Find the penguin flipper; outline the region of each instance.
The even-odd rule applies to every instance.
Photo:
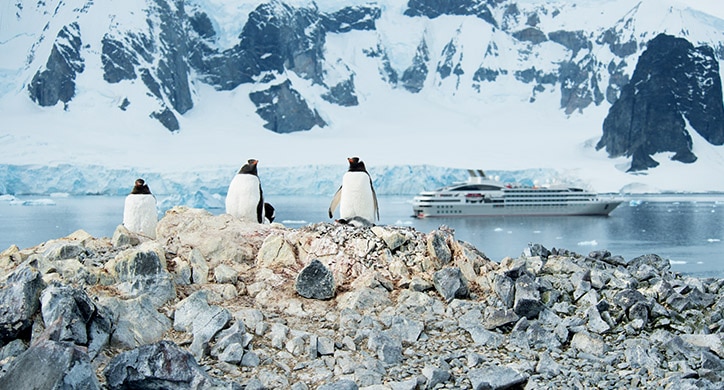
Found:
[[[374,208],[377,219],[378,222],[380,219],[379,213],[378,202],[376,194],[371,178],[370,179],[370,187],[372,191],[372,195],[374,204]]]
[[[341,198],[341,192],[342,188],[340,185],[340,187],[335,194],[330,204],[330,206],[328,210],[329,218],[333,218],[333,213],[334,211],[338,206],[340,202]]]
[[[256,210],[257,219],[258,223],[263,223],[264,219],[264,205],[263,194],[262,189],[260,184],[259,186],[259,200],[257,205]]]

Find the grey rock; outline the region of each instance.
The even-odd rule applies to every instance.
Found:
[[[452,253],[450,248],[447,243],[448,236],[449,235],[439,230],[435,230],[428,235],[427,242],[428,253],[434,258],[438,260],[440,264],[445,265],[449,263],[452,259]]]
[[[319,386],[316,390],[358,390],[359,388],[357,384],[353,380],[343,379],[337,381]]]
[[[468,378],[472,385],[473,390],[485,390],[489,389],[494,390],[512,388],[524,384],[528,378],[524,375],[510,368],[497,366],[480,369],[470,370],[468,374]]]
[[[332,299],[335,295],[335,285],[332,272],[319,260],[314,259],[298,275],[295,282],[295,288],[298,294],[306,298],[313,299]]]
[[[541,301],[540,294],[537,288],[537,284],[528,275],[524,275],[516,280],[515,289],[515,295],[513,307],[514,312],[523,317],[530,319],[536,318],[544,306]]]
[[[601,337],[593,335],[586,333],[579,332],[574,334],[571,343],[571,347],[575,348],[580,351],[589,354],[596,356],[601,356],[607,352],[608,352],[608,346]]]
[[[561,365],[557,362],[547,353],[542,353],[536,366],[536,373],[546,374],[552,376],[558,376],[561,372]]]
[[[401,362],[403,358],[401,341],[389,333],[385,331],[371,334],[367,344],[368,348],[376,353],[379,359],[386,364],[397,364]]]
[[[228,283],[235,284],[238,279],[238,275],[239,275],[237,271],[231,267],[225,264],[220,264],[214,268],[214,279],[218,284]]]
[[[111,240],[111,244],[115,247],[134,246],[139,245],[140,241],[137,235],[130,232],[123,224],[118,225],[113,234]]]
[[[482,321],[483,317],[481,312],[476,309],[469,311],[458,318],[458,326],[469,333],[474,343],[478,345],[494,347],[500,345],[503,340],[503,336],[494,332],[489,331],[483,326]]]
[[[493,281],[493,287],[495,292],[498,296],[503,302],[506,307],[511,308],[513,307],[514,300],[515,294],[515,283],[512,278],[511,278],[506,275],[495,273]]]
[[[24,263],[9,275],[5,283],[5,287],[0,292],[0,341],[7,341],[15,339],[19,334],[29,328],[32,323],[32,316],[36,313],[40,306],[39,297],[44,286],[41,273]]]
[[[165,264],[160,259],[155,251],[135,250],[127,253],[116,260],[112,267],[115,272],[120,283],[117,286],[120,291],[124,293],[125,297],[135,298],[145,294],[153,303],[157,308],[176,297],[176,291],[172,281],[172,277],[165,268]]]
[[[335,343],[331,338],[322,336],[323,337],[318,337],[316,344],[317,346],[317,352],[321,355],[330,355],[334,354],[335,348]]]
[[[210,376],[198,364],[191,354],[172,343],[164,340],[157,343],[142,346],[138,348],[118,354],[109,362],[103,372],[109,389],[123,389],[132,387],[138,389],[181,388],[208,389],[242,389],[238,384],[221,381]]]
[[[516,323],[520,318],[513,310],[505,308],[506,309],[494,309],[486,311],[486,315],[484,319],[483,324],[486,329],[490,330]]]
[[[58,334],[51,338],[56,341],[68,341],[78,345],[88,345],[89,341],[89,337],[88,330],[91,320],[95,316],[96,309],[95,305],[83,290],[75,289],[68,286],[51,285],[44,290],[41,295],[41,310],[43,321],[47,327],[58,321]]]
[[[6,358],[14,358],[18,356],[26,350],[27,348],[26,344],[20,339],[16,339],[11,341],[5,345],[0,349],[0,361],[7,361]]]
[[[105,310],[112,318],[113,330],[111,336],[111,344],[127,348],[132,348],[159,341],[164,334],[171,329],[172,323],[170,319],[157,311],[156,307],[146,295],[138,298],[125,300],[113,297],[104,297],[98,301],[98,310]]]
[[[469,298],[470,292],[467,283],[458,267],[446,267],[434,273],[433,278],[434,285],[438,293],[440,293],[447,302],[449,302],[457,298],[462,299]]]
[[[0,377],[0,388],[5,389],[66,389],[70,390],[77,389],[101,389],[93,367],[87,354],[80,348],[71,343],[48,340],[42,340],[32,346],[14,360],[6,373]]]
[[[660,355],[648,340],[638,339],[630,339],[624,341],[624,355],[627,363],[633,368],[641,368],[654,369],[660,366],[662,360]]]
[[[420,321],[415,320],[402,316],[395,316],[391,318],[390,331],[396,334],[403,341],[411,343],[417,341],[424,328],[424,323]]]
[[[174,316],[173,326],[175,330],[192,332],[193,340],[190,349],[196,358],[201,359],[206,352],[210,340],[222,329],[230,322],[232,317],[229,311],[221,307],[209,305],[206,292],[202,290],[191,295],[177,304]]]
[[[192,284],[206,284],[208,281],[208,276],[210,268],[206,260],[200,250],[194,248],[191,252],[189,257],[189,261],[192,272]]]
[[[426,389],[433,389],[440,384],[447,382],[451,377],[451,373],[447,370],[441,369],[437,367],[427,365],[422,369],[422,373],[427,379]]]

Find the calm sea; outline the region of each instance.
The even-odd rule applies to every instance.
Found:
[[[629,259],[645,254],[654,253],[669,259],[673,270],[699,276],[724,277],[724,195],[631,196],[607,217],[508,217],[415,219],[411,217],[411,197],[380,197],[381,225],[411,226],[422,232],[429,232],[444,224],[453,229],[457,239],[471,243],[493,260],[498,261],[507,256],[516,257],[531,243],[538,243],[548,248],[563,248],[582,254],[605,249]],[[109,237],[122,219],[124,198],[103,196],[63,197],[34,197],[17,197],[14,202],[0,200],[0,252],[14,243],[22,248],[30,247],[51,239],[65,236],[80,228],[97,237]],[[293,228],[316,222],[328,222],[327,209],[331,198],[320,196],[269,196],[267,200],[277,209],[277,221]],[[214,214],[223,213],[222,209],[211,209]]]

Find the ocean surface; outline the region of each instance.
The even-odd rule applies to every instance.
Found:
[[[583,254],[596,250],[607,250],[628,260],[644,254],[655,253],[670,260],[673,270],[697,276],[724,277],[724,194],[718,195],[662,195],[630,196],[608,217],[462,217],[417,219],[412,217],[411,196],[386,196],[379,199],[381,220],[380,225],[409,226],[426,233],[445,225],[453,229],[456,238],[472,244],[494,261],[499,261],[508,256],[517,258],[530,243],[538,243],[548,248],[561,248]],[[14,243],[21,248],[31,247],[51,239],[63,237],[81,228],[96,237],[110,237],[122,220],[124,197],[108,196],[67,196],[57,194],[43,197],[0,197],[0,252]],[[270,195],[266,198],[277,210],[277,221],[293,229],[312,223],[331,221],[327,215],[330,197],[318,196],[278,196]],[[209,209],[214,214],[223,213],[223,209]]]

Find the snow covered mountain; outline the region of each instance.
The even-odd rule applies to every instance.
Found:
[[[369,166],[434,166],[526,172],[556,171],[555,176],[583,182],[603,192],[643,188],[649,190],[724,191],[724,183],[710,180],[724,168],[724,108],[719,70],[724,52],[724,21],[673,0],[607,1],[421,0],[303,0],[235,1],[213,0],[130,0],[112,3],[83,0],[32,1],[0,0],[0,114],[4,118],[0,138],[0,163],[4,163],[15,185],[32,176],[26,164],[49,166],[60,175],[70,163],[78,175],[127,169],[142,174],[221,171],[231,177],[236,167],[251,156],[271,167],[302,168],[339,164],[352,155],[362,156]]]

